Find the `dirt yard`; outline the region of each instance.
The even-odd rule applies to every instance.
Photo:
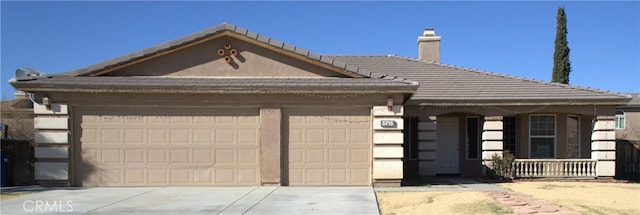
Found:
[[[527,194],[543,199],[548,200],[560,205],[582,213],[586,215],[593,214],[640,214],[640,184],[636,183],[615,183],[593,182],[517,182],[513,183],[505,183],[499,185],[515,191]]]
[[[5,200],[6,200],[19,197],[21,196],[31,194],[28,192],[22,192],[18,193],[10,193],[0,194],[0,201]]]
[[[421,214],[512,214],[512,209],[501,205],[492,198],[481,192],[461,191],[455,192],[376,192],[381,215]]]

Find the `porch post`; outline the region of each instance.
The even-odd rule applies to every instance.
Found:
[[[436,149],[437,151],[436,136],[437,127],[436,122],[436,116],[431,116],[425,121],[419,122],[418,130],[419,128],[418,138],[419,142],[418,149],[419,150],[418,154],[419,164],[418,162],[419,176],[421,177],[436,176]]]
[[[615,127],[614,116],[596,116],[596,120],[594,126],[591,139],[592,139],[591,148],[591,159],[597,160],[596,177],[611,177],[615,176],[616,149],[615,136]]]
[[[403,114],[403,105],[394,105],[390,111],[387,106],[374,106],[372,110],[373,120],[373,186],[400,186],[403,178],[403,162],[404,152],[403,145],[404,137],[403,135],[404,123],[402,118]]]
[[[485,120],[483,124],[482,141],[482,148],[483,170],[483,176],[486,176],[487,169],[490,165],[490,161],[493,155],[498,154],[496,155],[502,156],[503,146],[503,116],[485,116]]]

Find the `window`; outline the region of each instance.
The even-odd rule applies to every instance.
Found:
[[[579,116],[569,115],[567,118],[567,128],[566,132],[567,136],[567,141],[566,148],[567,158],[580,158],[580,120]]]
[[[530,115],[530,158],[555,158],[555,147],[556,121],[554,115]]]
[[[479,155],[479,148],[480,134],[479,127],[480,129],[479,122],[479,118],[477,117],[467,117],[466,120],[466,125],[467,123],[466,130],[466,149],[467,159],[478,159]]]
[[[419,133],[418,128],[418,117],[413,117],[409,118],[404,118],[404,157],[410,159],[418,159],[418,133]]]
[[[617,110],[615,114],[615,119],[614,117],[615,123],[615,129],[625,129],[625,115],[624,111],[620,110]]]
[[[503,150],[509,150],[512,154],[516,155],[516,138],[517,140],[516,133],[516,117],[503,117]]]

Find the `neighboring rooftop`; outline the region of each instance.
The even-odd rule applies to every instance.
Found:
[[[624,106],[633,107],[640,107],[640,93],[632,93],[628,95],[632,96],[631,97],[631,101],[626,105]]]

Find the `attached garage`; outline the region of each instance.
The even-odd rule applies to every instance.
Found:
[[[192,109],[113,109],[109,110],[82,109],[77,112],[78,126],[81,132],[77,154],[77,179],[85,186],[208,186],[259,185],[259,119],[258,110]]]
[[[36,156],[35,172],[37,183],[47,186],[285,186],[368,186],[374,184],[399,184],[402,177],[402,105],[418,87],[418,83],[402,78],[364,70],[336,61],[332,57],[315,54],[230,24],[223,24],[195,34],[83,68],[52,76],[30,76],[16,79],[11,83],[16,89],[31,93],[34,100]]]
[[[289,135],[285,135],[287,146],[287,157],[288,185],[294,186],[343,185],[371,185],[371,147],[370,140],[371,134],[370,109],[365,107],[360,109],[336,110],[285,110],[285,131]]]

